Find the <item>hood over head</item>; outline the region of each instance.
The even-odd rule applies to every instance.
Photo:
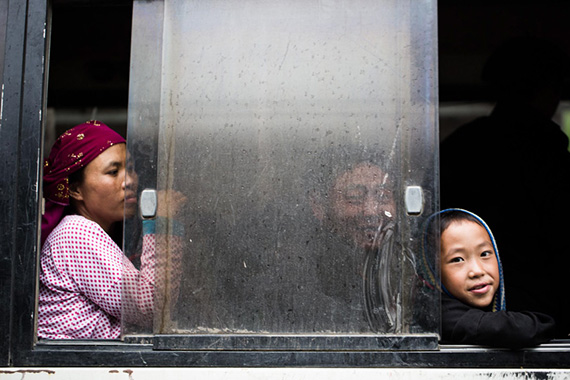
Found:
[[[504,281],[502,266],[496,242],[494,237],[490,229],[483,219],[471,212],[463,209],[455,208],[450,208],[432,214],[426,221],[424,231],[422,257],[420,268],[424,283],[431,288],[435,288],[453,298],[455,298],[445,288],[441,281],[440,268],[440,241],[441,235],[440,220],[443,215],[455,212],[465,213],[476,219],[489,235],[497,259],[500,278],[499,285],[494,297],[491,310],[495,311],[506,310],[506,305]]]

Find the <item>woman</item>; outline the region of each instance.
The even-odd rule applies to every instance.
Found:
[[[114,339],[120,337],[121,320],[141,324],[151,324],[154,305],[155,278],[159,276],[155,261],[154,221],[145,221],[140,271],[136,269],[113,240],[110,235],[115,225],[122,222],[124,217],[135,216],[137,208],[137,176],[126,162],[126,143],[123,138],[104,124],[97,121],[89,121],[65,132],[55,143],[44,168],[44,187],[45,211],[42,221],[42,242],[39,301],[38,336],[42,338],[59,339]]]

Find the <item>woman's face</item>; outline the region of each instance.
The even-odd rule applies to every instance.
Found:
[[[125,216],[135,216],[137,204],[136,192],[138,183],[138,179],[131,166],[126,163],[126,144],[117,144],[107,149],[85,167],[83,180],[74,190],[70,190],[71,197],[75,199],[75,207],[79,214],[99,224],[108,233],[113,223],[122,221]]]

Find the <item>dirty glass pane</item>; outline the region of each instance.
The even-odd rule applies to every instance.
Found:
[[[156,221],[157,254],[164,258],[156,276],[158,291],[153,332],[163,334],[386,334],[437,333],[439,321],[438,296],[423,289],[417,272],[422,253],[422,223],[437,207],[436,167],[436,69],[435,2],[390,0],[320,1],[219,0],[213,1],[167,0],[162,2],[135,1],[129,120],[129,145],[142,188],[157,189],[159,202],[167,202],[166,216]],[[126,243],[134,253],[141,245],[140,220],[127,223]],[[409,185],[421,187],[420,210],[407,210],[403,197]],[[145,330],[130,326],[128,334]]]
[[[0,3],[0,78],[3,78],[5,48],[6,28],[7,24],[8,2],[4,1]]]

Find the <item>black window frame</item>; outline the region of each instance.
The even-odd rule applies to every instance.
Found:
[[[37,266],[39,251],[39,237],[43,126],[46,99],[49,34],[49,4],[47,0],[9,0],[7,20],[2,102],[2,117],[0,127],[1,186],[0,219],[0,276],[2,283],[0,294],[0,348],[1,366],[11,367],[34,366],[64,367],[87,366],[172,367],[391,367],[416,368],[570,368],[570,341],[557,341],[534,348],[518,350],[494,349],[471,346],[441,346],[436,350],[349,350],[336,348],[313,350],[270,349],[198,350],[160,350],[155,337],[151,336],[130,342],[110,341],[37,341],[35,334],[35,325],[37,285]]]

